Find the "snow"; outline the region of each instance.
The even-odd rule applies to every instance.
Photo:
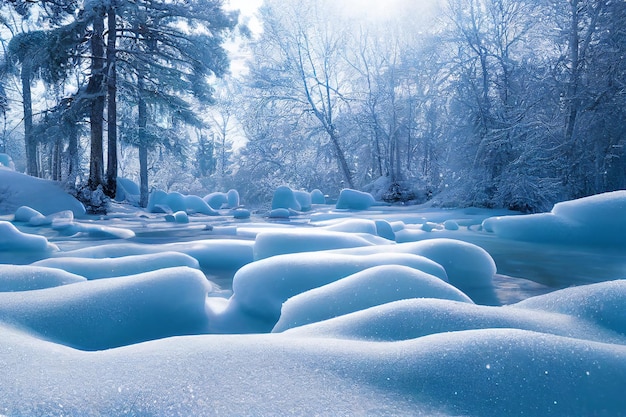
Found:
[[[26,291],[53,287],[86,281],[84,277],[51,267],[23,265],[6,265],[0,264],[0,292]]]
[[[58,248],[53,244],[49,243],[45,237],[31,234],[24,233],[17,229],[12,223],[4,221],[0,221],[0,251],[17,251],[40,252],[48,252],[58,250]]]
[[[117,258],[90,258],[76,257],[50,258],[35,262],[31,265],[35,266],[60,269],[83,277],[91,280],[96,279],[138,274],[167,268],[180,267],[186,267],[199,269],[199,262],[194,258],[188,255],[178,252],[162,252],[151,254],[122,256]]]
[[[384,304],[403,299],[420,298],[441,298],[472,303],[471,299],[454,287],[446,283],[442,279],[413,268],[393,264],[369,268],[334,282],[296,295],[283,303],[279,320],[272,330],[276,332],[280,332],[290,328],[325,320],[357,311],[365,310],[370,307]]]
[[[278,209],[300,211],[302,210],[301,204],[299,202],[293,190],[286,186],[280,186],[275,190],[272,201],[272,210],[276,210]],[[275,217],[281,217],[279,216],[272,216]]]
[[[535,242],[554,242],[562,244],[606,246],[626,246],[626,191],[617,191],[609,193],[602,194],[556,204],[550,213],[544,213],[522,216],[512,216],[489,218],[483,224],[484,229],[491,231],[504,238]]]
[[[346,192],[348,209],[322,204],[312,192],[310,212],[281,207],[289,216],[276,220],[242,207],[235,190],[220,194],[222,201],[209,215],[199,213],[207,200],[175,193],[152,192],[150,210],[115,204],[113,214],[87,217],[57,185],[0,168],[0,404],[0,416],[51,415],[249,415],[574,416],[626,416],[623,389],[626,384],[626,285],[623,252],[623,191],[557,204],[551,213],[531,216],[508,215],[490,210],[445,210],[377,205],[366,196]],[[166,222],[166,215],[183,212],[189,223]],[[281,190],[290,205],[300,192]],[[597,282],[578,286],[580,273]],[[247,215],[243,220],[233,218],[238,209]],[[542,285],[526,280],[528,276],[541,280]]]
[[[0,201],[0,213],[13,213],[21,206],[28,206],[46,215],[70,209],[77,218],[85,215],[85,208],[78,200],[64,192],[60,185],[54,182],[32,177],[13,171],[0,168],[0,193],[3,197]]]
[[[351,189],[343,189],[340,193],[336,206],[337,209],[360,210],[366,210],[370,208],[375,202],[374,198],[371,194]]]

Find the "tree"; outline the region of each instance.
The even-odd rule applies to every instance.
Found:
[[[291,116],[307,122],[309,131],[322,131],[328,138],[340,174],[348,187],[354,188],[353,174],[344,149],[345,145],[337,122],[343,108],[347,106],[348,67],[343,64],[342,53],[346,39],[345,34],[333,27],[329,21],[329,16],[322,13],[328,5],[296,2],[291,1],[286,4],[282,2],[268,2],[261,12],[264,24],[264,32],[253,47],[255,58],[249,84],[254,86],[264,105],[289,106],[293,108]]]
[[[157,129],[160,120],[176,120],[198,127],[202,126],[202,122],[194,112],[192,106],[195,99],[197,104],[212,104],[213,89],[209,83],[210,76],[221,77],[226,74],[229,64],[227,53],[223,47],[226,37],[236,27],[237,13],[226,13],[221,7],[221,0],[172,1],[145,0],[125,4],[117,9],[122,36],[119,54],[123,55],[116,68],[125,75],[118,78],[126,95],[137,107],[136,135],[128,135],[139,147],[141,205],[146,206],[148,195],[148,170],[147,165],[149,148],[155,145],[163,135],[149,133],[148,120],[152,120]]]

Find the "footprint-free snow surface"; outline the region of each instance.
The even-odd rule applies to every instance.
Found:
[[[268,212],[253,212],[241,207],[235,191],[195,198],[161,193],[149,212],[115,202],[107,216],[89,217],[54,185],[0,169],[0,182],[7,184],[0,199],[0,416],[273,416],[277,415],[368,416],[626,416],[626,252],[626,191],[557,204],[551,213],[529,216],[475,209],[443,210],[420,207],[385,207],[357,192],[343,192],[340,208],[319,203],[319,193],[303,195],[282,187]],[[45,209],[40,201],[55,201],[54,210]]]

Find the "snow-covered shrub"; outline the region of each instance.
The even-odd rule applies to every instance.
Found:
[[[105,194],[101,185],[98,186],[95,190],[91,190],[88,185],[85,185],[78,189],[76,197],[85,207],[87,213],[92,214],[106,214],[107,212],[110,200]]]

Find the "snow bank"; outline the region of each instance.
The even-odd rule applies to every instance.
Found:
[[[306,291],[338,280],[368,268],[381,265],[403,265],[417,269],[446,280],[445,271],[440,265],[424,257],[406,253],[382,253],[365,256],[318,252],[307,252],[294,254],[280,255],[254,262],[237,271],[233,279],[233,294],[226,309],[220,317],[221,322],[211,323],[215,332],[269,332],[279,319],[282,304],[289,298]]]
[[[370,208],[375,203],[375,199],[371,194],[351,189],[343,189],[340,193],[336,206],[337,209],[360,210],[366,210]]]
[[[292,328],[324,320],[398,300],[414,298],[440,298],[472,303],[470,299],[460,291],[439,278],[418,270],[409,267],[397,265],[386,265],[367,269],[334,282],[299,294],[289,299],[283,304],[279,321],[273,328],[273,332],[280,332]]]
[[[130,229],[103,225],[94,223],[87,223],[67,221],[61,221],[52,225],[54,229],[65,235],[77,237],[86,237],[106,239],[130,239],[135,237],[135,233]]]
[[[138,275],[82,282],[65,286],[31,291],[0,293],[0,319],[30,330],[46,339],[79,349],[98,350],[176,335],[199,333],[206,329],[205,299],[212,286],[199,270],[183,267],[165,269]]]
[[[88,279],[97,279],[133,275],[161,269],[177,267],[187,267],[197,269],[199,268],[199,263],[194,257],[177,252],[158,252],[160,253],[124,256],[116,258],[94,258],[74,257],[50,258],[35,262],[31,265],[50,268],[55,268],[79,275]]]
[[[41,236],[24,233],[17,229],[12,223],[4,221],[0,221],[0,251],[18,251],[43,252],[58,251],[58,247],[56,245],[49,243],[45,237]]]
[[[58,269],[38,266],[4,265],[0,265],[0,292],[27,291],[48,288],[80,282],[87,281],[84,277]]]
[[[84,207],[80,202],[70,195],[65,192],[59,184],[52,181],[31,177],[17,172],[6,169],[0,169],[0,209],[0,214],[9,214],[13,213],[21,206],[28,206],[36,210],[44,215],[60,212],[66,210],[71,210],[76,217],[84,216],[86,212]]]
[[[503,238],[533,242],[555,243],[570,245],[590,245],[607,247],[620,246],[626,246],[626,191],[616,191],[556,204],[550,213],[545,213],[520,216],[508,216],[488,218],[483,223],[483,228],[494,233]]]

